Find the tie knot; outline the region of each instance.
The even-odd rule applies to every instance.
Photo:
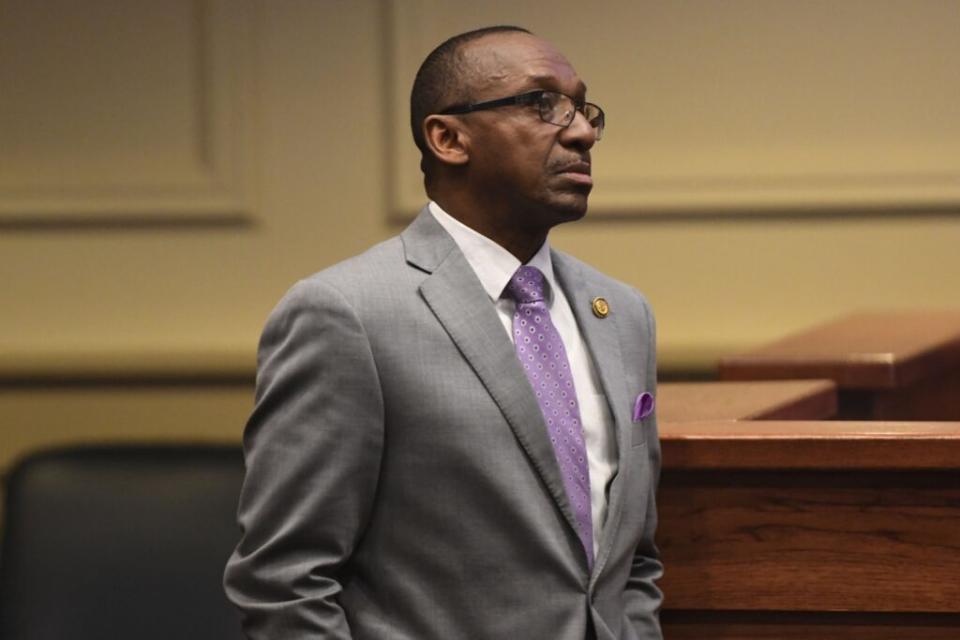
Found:
[[[505,294],[519,304],[524,303],[532,303],[544,300],[546,283],[545,276],[538,268],[531,266],[520,266],[510,280],[505,290]]]

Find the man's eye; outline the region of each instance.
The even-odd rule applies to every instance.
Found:
[[[560,94],[552,92],[543,92],[540,96],[539,100],[541,105],[552,108],[556,106],[559,102],[561,98]]]

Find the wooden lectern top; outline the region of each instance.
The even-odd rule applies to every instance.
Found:
[[[662,383],[657,386],[657,416],[660,423],[668,422],[710,420],[818,420],[834,417],[837,410],[836,384],[828,380],[765,381],[689,383]]]
[[[660,428],[664,469],[782,470],[786,469],[853,470],[885,469],[926,470],[960,470],[960,422],[808,421],[715,421],[664,423]]]
[[[788,337],[750,352],[723,358],[720,363],[720,377],[725,380],[826,378],[836,381],[841,388],[877,389],[901,387],[960,366],[960,311],[893,311],[858,313]]]

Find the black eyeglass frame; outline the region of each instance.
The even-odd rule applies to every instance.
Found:
[[[582,113],[589,123],[595,120],[599,120],[599,126],[590,125],[597,133],[597,140],[600,140],[605,124],[605,114],[602,108],[594,103],[583,101],[579,102],[571,96],[555,91],[539,89],[521,94],[482,102],[463,105],[455,105],[441,111],[437,115],[458,115],[507,106],[516,105],[527,106],[536,104],[538,108],[538,114],[543,122],[563,128],[569,127],[575,118],[577,112]],[[563,96],[570,100],[574,107],[573,114],[567,123],[552,122],[544,117],[544,105],[540,102],[544,94],[554,94]],[[597,114],[593,119],[587,116],[586,111],[587,106],[596,110]]]

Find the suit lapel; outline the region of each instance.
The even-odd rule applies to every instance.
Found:
[[[450,237],[425,209],[402,235],[408,262],[431,275],[420,286],[421,295],[502,412],[520,444],[571,527],[576,531],[576,521],[564,488],[561,475],[539,406],[508,337],[486,292],[467,261]]]
[[[627,387],[617,317],[615,308],[605,319],[598,318],[592,314],[592,300],[596,297],[610,296],[611,292],[603,290],[601,285],[591,283],[586,281],[579,266],[567,257],[554,251],[551,255],[556,276],[566,295],[595,367],[612,416],[618,448],[618,470],[612,482],[608,498],[608,507],[595,562],[594,576],[600,573],[610,551],[623,509],[622,491],[629,468],[627,461],[631,447],[630,436],[630,396]]]

